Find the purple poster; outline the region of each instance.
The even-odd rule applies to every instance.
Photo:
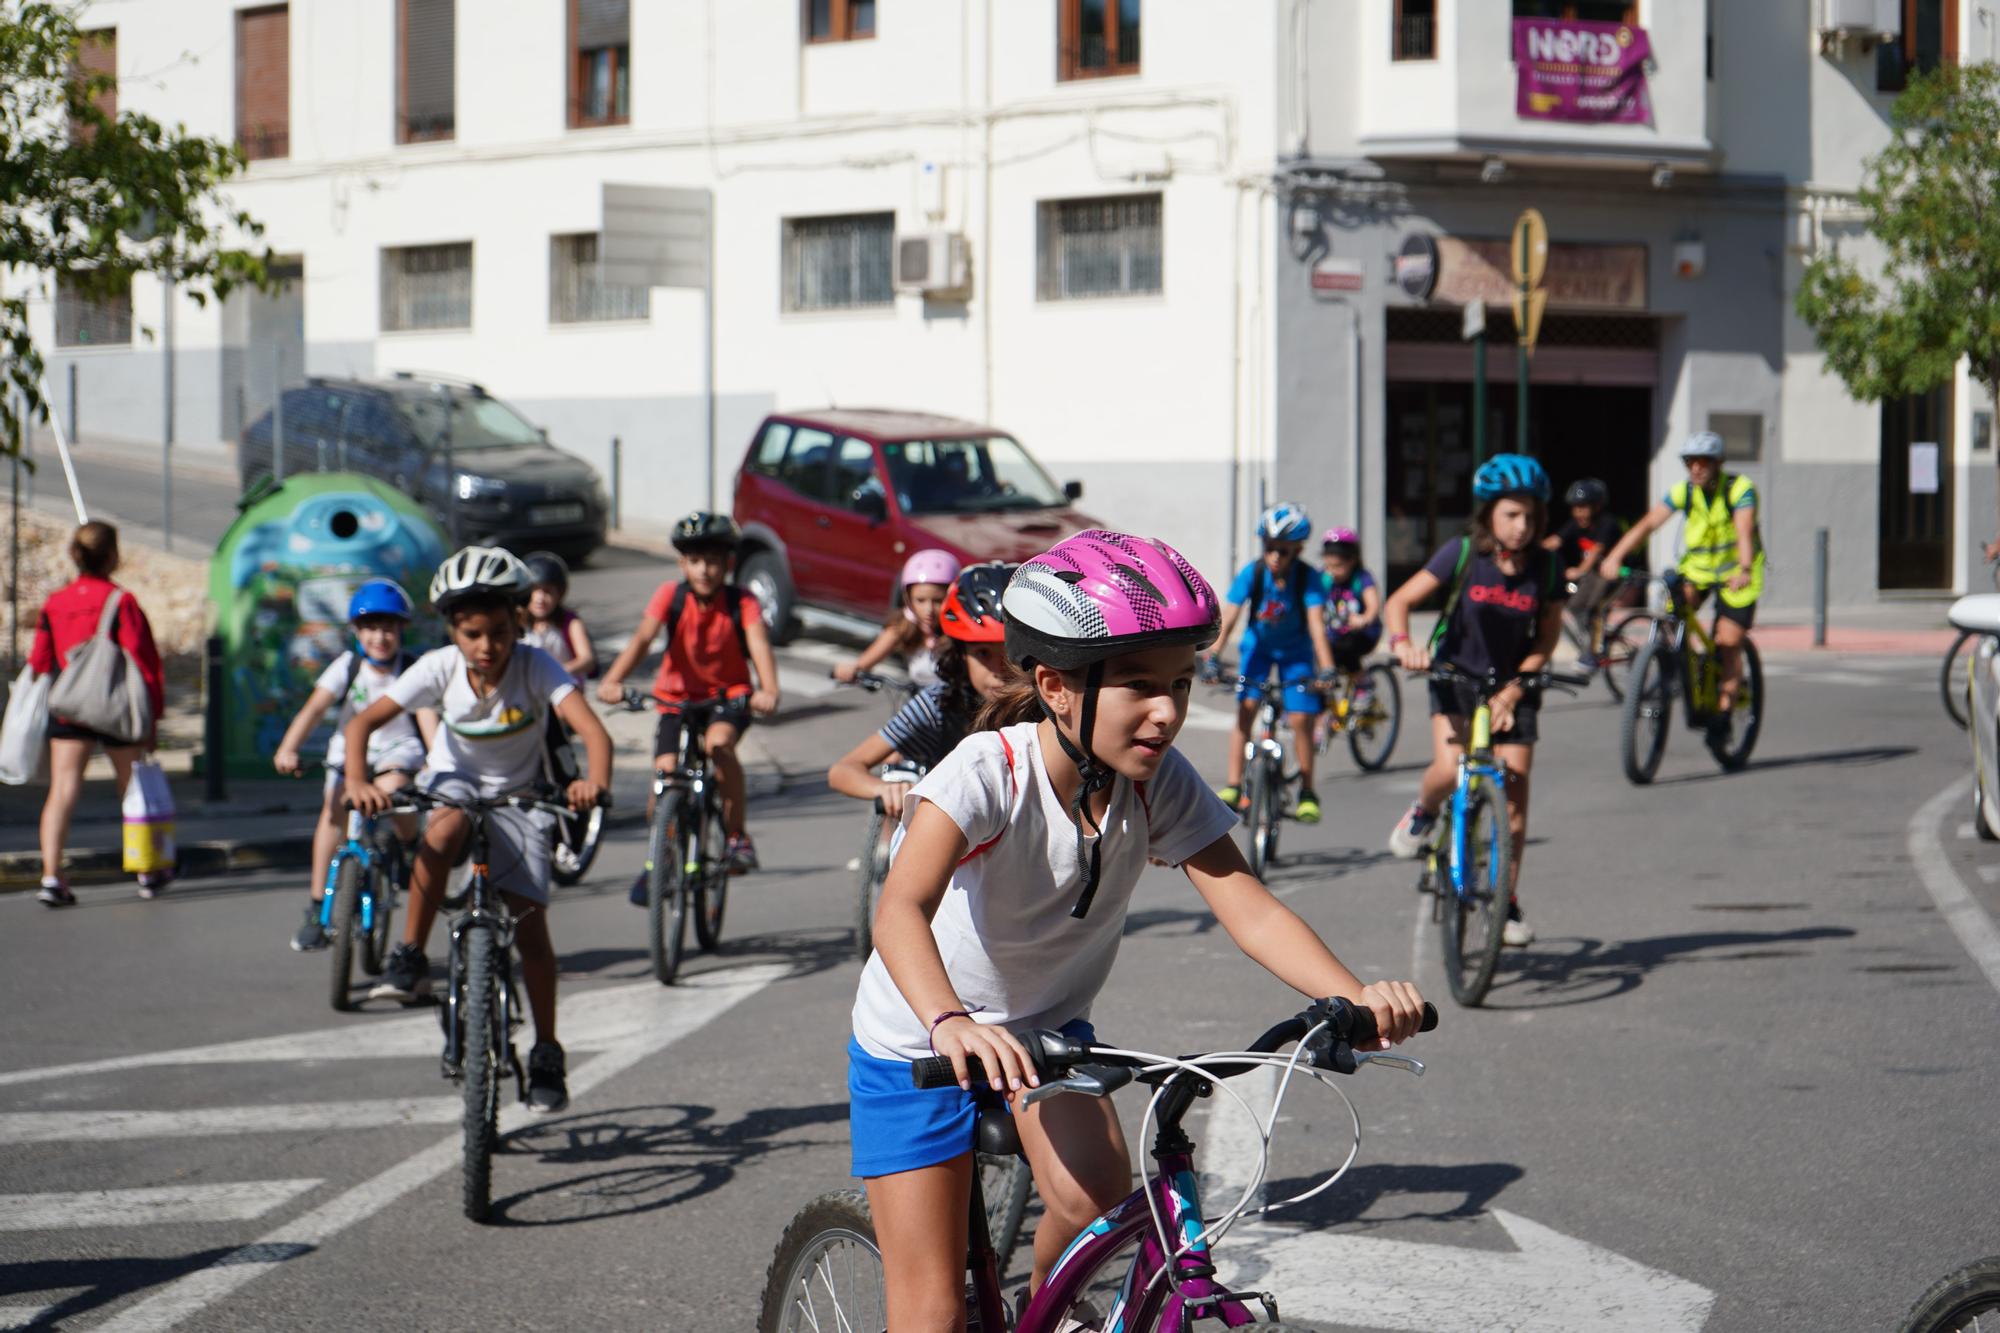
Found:
[[[1644,71],[1651,47],[1645,30],[1629,24],[1518,17],[1513,22],[1513,48],[1518,77],[1517,112],[1522,118],[1624,124],[1650,124],[1653,119]]]

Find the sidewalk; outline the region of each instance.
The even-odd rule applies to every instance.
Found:
[[[1946,617],[1955,598],[1944,596],[1887,599],[1864,605],[1829,608],[1825,646],[1813,646],[1813,614],[1810,608],[1777,607],[1760,608],[1751,635],[1765,653],[1814,655],[1849,654],[1916,656],[1942,656],[1958,635]]]

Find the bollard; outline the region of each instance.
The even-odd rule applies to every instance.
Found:
[[[203,755],[206,802],[216,803],[226,800],[225,767],[223,639],[215,634],[205,640],[205,658]]]
[[[1819,527],[1815,533],[1814,570],[1814,611],[1812,643],[1814,647],[1824,647],[1826,643],[1829,551],[1829,529]]]
[[[622,442],[620,437],[614,436],[611,441],[610,469],[611,473],[610,499],[611,503],[611,526],[613,530],[622,529]]]
[[[77,414],[78,408],[78,364],[72,359],[67,368],[67,382],[68,404],[67,418],[70,444],[74,448],[79,442]]]

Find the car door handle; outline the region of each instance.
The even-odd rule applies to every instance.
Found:
[[[830,517],[823,515],[818,515],[815,520],[818,527],[822,528],[826,528],[830,527]]]

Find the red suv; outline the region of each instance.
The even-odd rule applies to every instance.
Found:
[[[745,535],[739,579],[757,596],[775,636],[791,632],[793,608],[802,603],[875,619],[892,604],[899,569],[911,553],[940,547],[967,561],[1027,559],[1067,536],[1099,524],[1071,506],[1083,493],[1079,481],[1057,485],[1016,439],[992,428],[945,416],[875,409],[773,414],[762,423],[737,475],[733,512]]]

